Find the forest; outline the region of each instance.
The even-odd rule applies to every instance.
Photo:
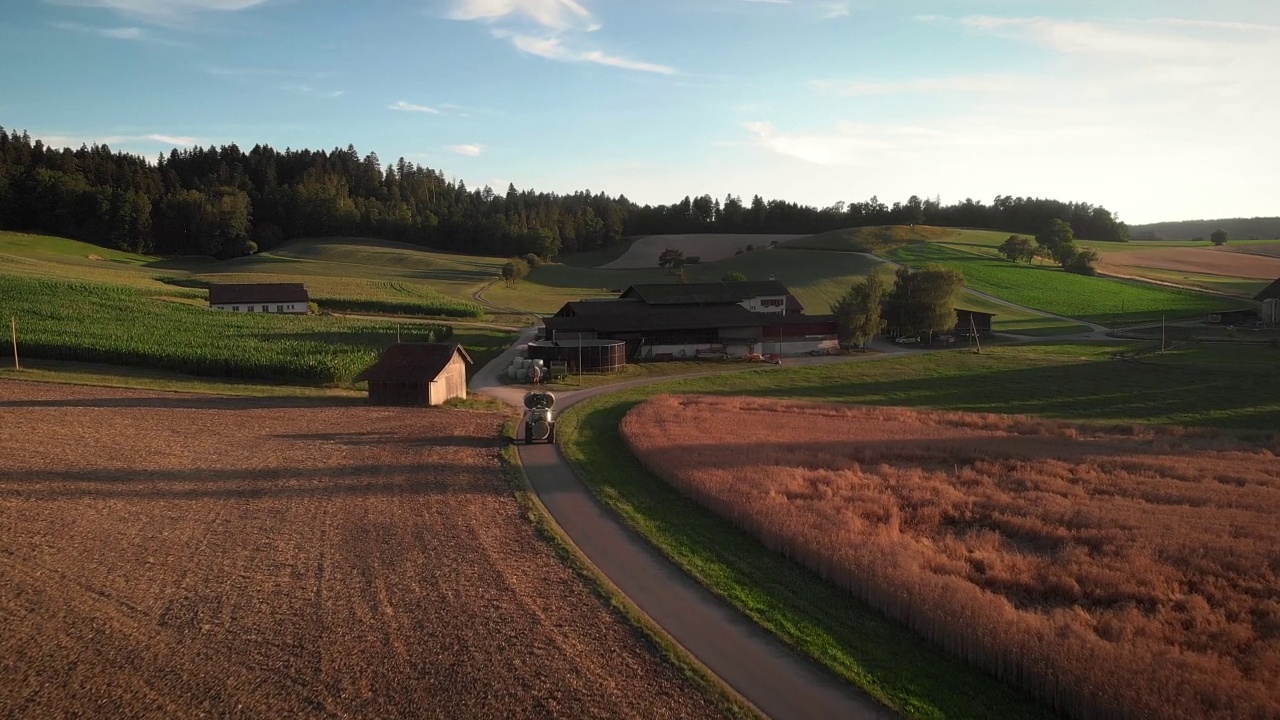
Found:
[[[361,157],[353,146],[329,151],[277,149],[261,144],[246,152],[235,144],[173,151],[152,160],[97,144],[76,149],[48,147],[39,139],[0,127],[0,229],[51,233],[137,253],[232,257],[268,250],[300,237],[363,236],[406,242],[436,249],[492,256],[536,254],[545,258],[605,247],[637,235],[710,232],[810,234],[848,227],[896,224],[923,224],[1037,233],[1056,218],[1070,223],[1077,237],[1110,241],[1127,241],[1129,228],[1106,208],[1085,203],[998,195],[991,204],[970,199],[949,205],[916,196],[888,205],[876,198],[819,208],[776,199],[699,196],[666,205],[639,205],[625,198],[586,190],[564,195],[508,187],[504,193],[446,180],[445,172],[404,160],[384,164],[374,152]]]

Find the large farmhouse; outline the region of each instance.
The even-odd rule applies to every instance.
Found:
[[[210,308],[219,311],[305,314],[309,312],[309,294],[302,283],[264,283],[262,284],[211,284],[208,291]]]
[[[627,358],[634,360],[692,358],[701,355],[743,356],[749,354],[797,355],[837,346],[835,319],[830,315],[803,315],[803,307],[782,283],[774,281],[638,285],[630,287],[616,299],[588,300],[567,303],[555,316],[544,319],[546,341],[585,339],[616,340],[626,342]]]
[[[467,395],[466,382],[466,366],[474,362],[458,343],[395,343],[388,348],[375,364],[356,376],[355,381],[368,381],[369,401],[378,405],[437,406],[453,398],[465,399]]]

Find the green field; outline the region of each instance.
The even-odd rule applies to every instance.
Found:
[[[957,269],[963,274],[968,287],[1017,304],[1112,327],[1160,320],[1163,315],[1170,318],[1198,316],[1213,310],[1240,306],[1239,302],[1210,296],[1190,291],[1122,280],[1074,275],[1055,267],[1017,263],[945,244],[929,243],[901,247],[889,253],[890,259],[910,265],[937,264]]]
[[[599,499],[670,559],[784,641],[910,718],[1029,718],[1053,716],[1022,694],[936,651],[922,639],[785,558],[770,551],[726,521],[699,506],[647,471],[631,456],[616,429],[626,411],[653,394],[667,392],[765,396],[816,401],[935,407],[983,412],[1011,412],[1061,418],[1127,423],[1187,424],[1273,433],[1280,425],[1280,377],[1274,372],[1280,349],[1268,347],[1205,347],[1117,360],[1123,345],[1065,344],[990,348],[980,355],[959,351],[915,355],[839,365],[753,372],[666,382],[586,401],[561,416],[561,447]]]

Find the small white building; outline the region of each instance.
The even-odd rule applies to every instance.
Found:
[[[309,295],[304,285],[300,283],[264,283],[262,284],[211,284],[208,291],[210,308],[214,310],[236,312],[253,312],[295,314],[307,314],[309,310]]]

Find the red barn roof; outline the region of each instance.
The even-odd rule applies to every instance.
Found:
[[[210,305],[240,304],[309,303],[309,294],[302,283],[278,283],[244,284],[217,283],[209,286],[209,301]]]
[[[430,382],[436,380],[456,354],[460,354],[466,363],[473,365],[473,361],[462,346],[457,343],[395,343],[386,350],[376,363],[355,377],[354,381],[391,382]]]

